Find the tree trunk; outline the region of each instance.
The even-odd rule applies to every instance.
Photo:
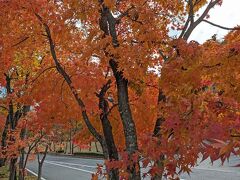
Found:
[[[74,144],[72,140],[71,143],[71,154],[74,154]]]
[[[100,141],[99,142],[102,148],[103,152],[104,159],[106,159],[107,161],[108,157],[108,150],[107,145],[105,139],[104,139]]]
[[[72,129],[70,128],[69,141],[70,150],[69,153],[72,154],[73,154],[72,145]]]
[[[97,152],[99,152],[98,145],[97,147],[97,142],[95,142],[96,153]]]
[[[123,77],[123,72],[117,70],[118,68],[117,64],[115,60],[111,59],[109,63],[113,71],[116,81],[117,85],[118,103],[118,107],[123,125],[125,138],[126,149],[128,153],[130,158],[132,154],[136,153],[138,150],[137,137],[135,124],[132,117],[132,114],[129,103],[128,90],[128,80]],[[139,163],[135,162],[133,166],[134,167],[129,167],[130,177],[129,179],[137,180],[140,179],[140,172],[136,170],[139,169]]]
[[[51,35],[51,33],[49,27],[46,23],[44,23],[42,18],[37,14],[35,14],[39,20],[44,26],[46,31],[49,42],[51,53],[53,59],[56,66],[57,70],[62,76],[66,81],[80,108],[82,112],[82,115],[83,119],[89,130],[95,138],[99,141],[102,146],[104,157],[106,159],[108,159],[108,150],[107,145],[104,138],[98,133],[89,120],[85,107],[84,103],[81,98],[78,94],[76,90],[72,84],[71,78],[70,77],[61,65],[58,60],[56,55],[55,48]]]
[[[8,109],[8,113],[5,123],[4,129],[2,134],[1,145],[1,150],[4,156],[5,152],[7,143],[6,142],[7,138],[7,134],[10,123],[13,121],[14,112],[13,108],[13,104],[12,100],[10,100]],[[5,74],[3,75],[5,75],[6,85],[7,93],[8,95],[12,94],[11,82],[12,78],[9,75]],[[0,167],[4,166],[5,164],[6,159],[5,158],[1,158],[0,161]]]
[[[5,125],[2,133],[1,146],[1,150],[4,156],[5,153],[6,147],[7,134],[9,122],[9,116],[7,116],[5,123]],[[5,165],[5,158],[0,158],[0,167],[1,167]]]
[[[24,180],[25,176],[25,172],[23,171],[25,171],[24,164],[25,154],[24,153],[24,149],[21,149],[20,157],[19,164],[19,180]]]
[[[42,169],[44,161],[45,160],[48,149],[48,144],[45,148],[45,151],[44,151],[42,159],[40,161],[40,157],[39,153],[37,154],[38,158],[38,175],[37,179],[40,180],[41,180],[42,173]]]
[[[129,103],[128,90],[128,80],[123,77],[123,71],[118,71],[118,69],[117,60],[113,58],[113,56],[107,52],[105,52],[106,56],[110,57],[110,59],[109,63],[114,75],[117,84],[118,106],[119,111],[121,118],[123,126],[125,139],[126,149],[130,159],[131,159],[132,155],[138,151],[137,136],[136,131],[135,124],[132,117],[132,114]],[[112,38],[112,43],[113,47],[117,48],[119,45],[117,38],[116,26],[117,22],[117,21],[113,16],[109,8],[105,5],[103,0],[99,0],[99,4],[101,5],[101,17],[99,22],[99,26],[102,31],[104,32],[105,36],[109,34]],[[140,172],[136,170],[139,169],[139,164],[138,162],[134,162],[132,167],[128,167],[129,175],[130,175],[129,179],[131,180],[132,179],[136,180],[140,179]]]
[[[162,136],[161,131],[162,125],[165,119],[162,115],[159,114],[162,112],[159,112],[158,115],[158,117],[156,121],[153,133],[153,137],[155,137],[159,138],[158,140],[159,146],[161,142],[161,138]],[[161,171],[161,172],[155,175],[152,179],[155,180],[162,180],[162,177],[164,169],[164,158],[165,160],[164,154],[161,154],[158,160],[155,162],[157,167],[162,170]],[[166,101],[166,97],[162,91],[163,90],[159,90],[158,99],[158,106],[161,103],[165,103]]]
[[[100,115],[104,136],[106,142],[108,153],[108,159],[111,161],[116,160],[114,161],[118,161],[119,160],[117,148],[115,144],[115,143],[112,131],[112,127],[110,122],[108,118],[109,111],[109,106],[108,102],[105,97],[105,95],[108,89],[110,88],[111,80],[108,80],[108,81],[101,89],[100,93],[96,95],[99,97],[99,107],[102,111]],[[117,169],[108,169],[108,167],[106,167],[109,175],[109,178],[112,180],[119,179],[119,170]],[[95,144],[96,146],[96,141]]]
[[[105,140],[107,145],[108,153],[108,158],[110,161],[115,160],[117,161],[118,159],[118,153],[114,140],[112,132],[112,128],[110,123],[107,117],[103,117],[102,119],[101,117],[102,124]],[[119,173],[118,169],[110,169],[109,172],[109,176],[111,180],[119,179]]]
[[[20,151],[19,167],[19,180],[24,180],[25,176],[24,178],[25,174],[25,169],[24,165],[25,157],[25,148],[22,148]],[[26,128],[22,128],[20,135],[21,140],[24,140],[26,135]],[[27,157],[26,160],[27,162]]]
[[[92,147],[91,149],[92,142],[90,142],[89,145],[89,152],[91,152],[91,151]]]
[[[17,180],[16,171],[16,166],[17,158],[14,158],[10,160],[9,173],[9,180]]]
[[[67,140],[65,146],[64,150],[64,154],[67,154],[68,144]]]
[[[42,173],[42,169],[43,163],[39,163],[38,170],[38,175],[37,180],[41,180]]]

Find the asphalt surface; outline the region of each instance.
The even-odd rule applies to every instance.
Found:
[[[222,166],[221,160],[215,161],[212,164],[209,159],[206,160],[200,163],[199,161],[199,165],[193,168],[191,173],[190,176],[188,174],[184,174],[180,177],[186,180],[240,180],[240,167],[233,167],[235,166],[239,164],[240,164],[240,157],[232,156],[229,159],[229,161],[226,161]]]
[[[51,155],[47,155],[46,159],[43,165],[42,180],[91,180],[92,173],[96,172],[97,164],[102,164],[104,160],[98,159],[94,159],[74,157],[62,156]],[[206,160],[197,166],[192,169],[192,173],[190,175],[186,174],[181,175],[181,180],[240,180],[240,167],[232,167],[240,163],[240,157],[231,157],[229,162],[225,162],[223,166],[222,166],[220,161],[215,161],[212,166],[209,160]],[[28,163],[27,167],[30,172],[37,174],[37,169],[38,165],[36,160]],[[144,180],[151,180],[147,176]],[[100,180],[105,178],[99,177]]]
[[[91,180],[92,174],[96,172],[97,164],[103,164],[103,160],[96,159],[80,158],[62,156],[48,155],[47,155],[43,165],[42,176],[42,180]],[[37,174],[38,170],[38,165],[37,160],[33,161],[30,161],[27,166],[27,169]]]

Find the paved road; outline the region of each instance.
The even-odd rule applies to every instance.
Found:
[[[189,175],[185,174],[180,177],[186,180],[240,180],[240,167],[233,167],[236,166],[238,164],[240,164],[240,158],[235,156],[231,156],[228,163],[227,161],[222,165],[220,160],[214,162],[213,165],[211,163],[209,159],[206,160],[200,163],[199,164],[199,165],[192,169],[192,173]]]
[[[45,162],[43,166],[43,171],[42,180],[91,180],[91,174],[96,171],[97,164],[102,164],[103,160],[96,159],[80,158],[61,156],[47,155]],[[220,161],[216,161],[212,166],[208,159],[197,166],[197,167],[193,168],[193,172],[190,176],[184,173],[181,177],[182,180],[240,180],[240,168],[232,167],[233,166],[240,163],[240,159],[237,157],[231,157],[229,163],[227,161],[222,167]],[[29,162],[27,168],[31,171],[37,173],[37,161],[33,161]],[[146,178],[143,180],[150,180],[150,178]],[[103,177],[98,179],[104,179]]]
[[[43,172],[42,176],[43,178],[42,180],[46,179],[47,180],[90,180],[91,178],[91,174],[95,172],[96,170],[97,164],[102,164],[103,160],[94,159],[82,158],[69,157],[63,156],[47,155],[43,165]],[[27,168],[31,171],[35,173],[37,173],[37,169],[38,165],[36,159],[35,161],[29,162],[27,166]]]

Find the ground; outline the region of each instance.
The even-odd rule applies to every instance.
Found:
[[[0,167],[0,180],[8,180],[9,170],[8,172],[8,167],[6,166],[2,166],[4,167]],[[37,177],[32,175],[27,175],[29,176],[26,176],[25,180],[37,180]]]

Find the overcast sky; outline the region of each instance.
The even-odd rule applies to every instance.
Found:
[[[210,17],[208,20],[217,24],[228,27],[235,27],[236,25],[240,25],[240,0],[223,0],[223,2],[222,6],[217,6],[213,9],[210,12]],[[224,37],[228,32],[228,31],[212,26],[204,22],[202,22],[194,31],[190,37],[190,40],[195,40],[201,43],[211,38],[212,35],[217,34],[217,38],[220,39]]]

